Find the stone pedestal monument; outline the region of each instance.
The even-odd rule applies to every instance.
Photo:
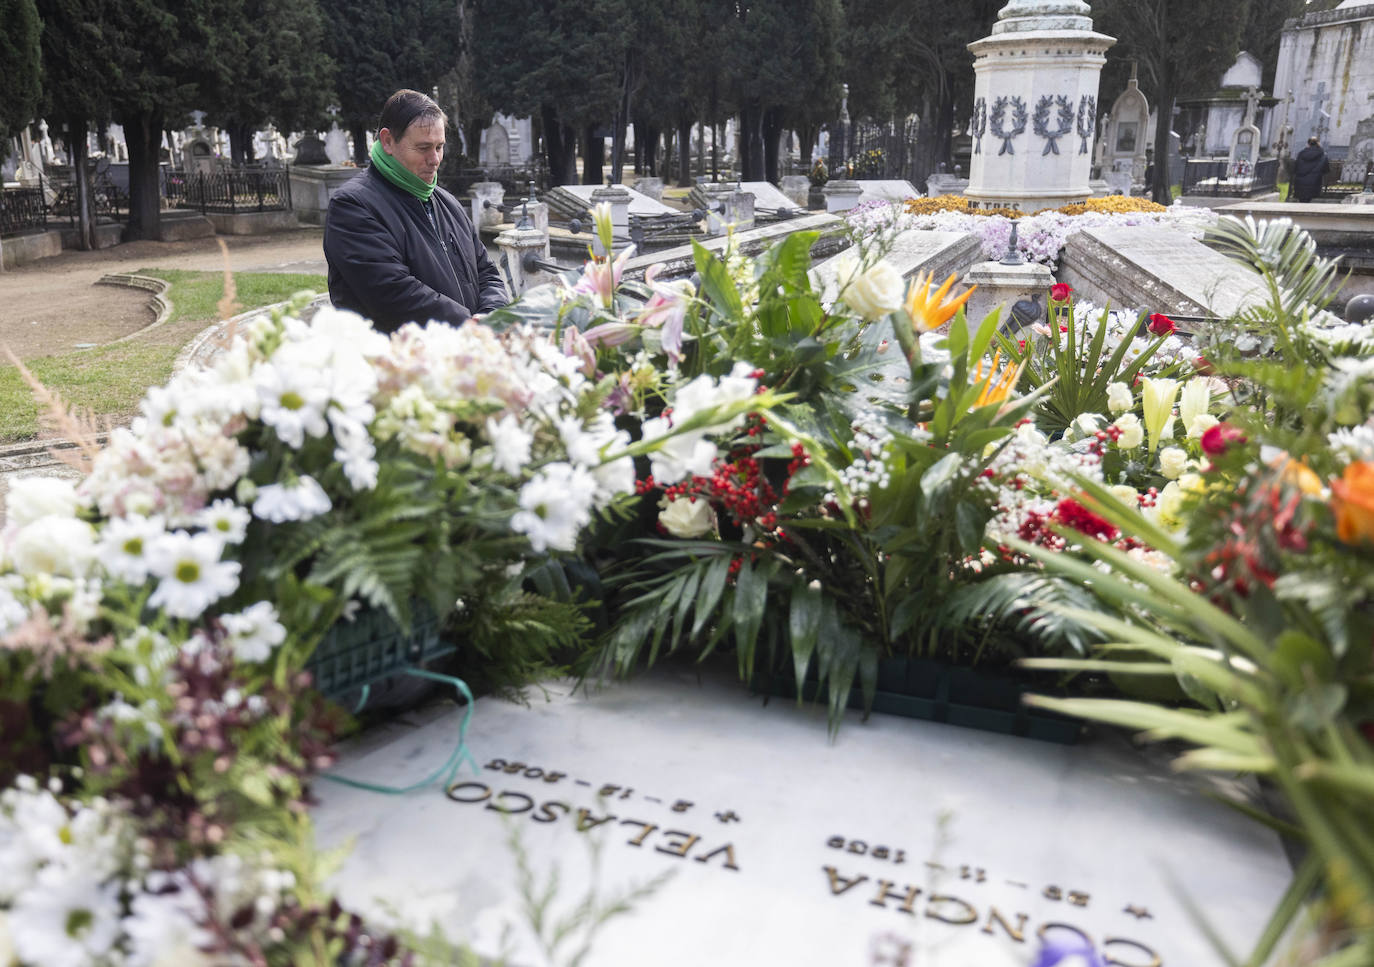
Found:
[[[1093,31],[1089,5],[1081,0],[1012,0],[1000,11],[991,35],[968,45],[975,58],[974,148],[966,197],[981,207],[1010,207],[1030,211],[1082,201],[1089,197],[1093,137],[1096,130],[1098,86],[1106,51],[1116,39]]]

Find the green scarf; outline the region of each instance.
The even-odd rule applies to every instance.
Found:
[[[392,156],[386,152],[378,138],[373,144],[371,151],[371,162],[378,172],[394,185],[422,201],[429,201],[437,183],[437,174],[433,183],[427,183],[403,166]]]

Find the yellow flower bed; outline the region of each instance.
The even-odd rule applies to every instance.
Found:
[[[905,212],[915,215],[929,215],[947,211],[986,216],[1001,215],[1015,219],[1035,213],[1006,208],[973,208],[963,195],[946,194],[937,197],[908,199],[905,203]],[[1164,212],[1167,208],[1144,198],[1114,195],[1101,198],[1090,198],[1085,201],[1043,211],[1056,210],[1067,215],[1078,215],[1090,212],[1109,213]]]

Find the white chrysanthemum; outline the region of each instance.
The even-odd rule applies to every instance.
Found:
[[[18,528],[44,517],[73,517],[85,502],[78,494],[72,481],[56,477],[44,476],[13,477],[9,482],[6,498],[5,519]]]
[[[9,558],[17,570],[28,575],[45,574],[78,577],[86,575],[97,561],[96,531],[91,525],[74,517],[60,516],[49,516],[37,519],[19,528],[10,541],[8,549]]]
[[[201,510],[195,517],[195,523],[227,544],[238,544],[244,540],[247,528],[252,518],[251,512],[229,499],[221,498]]]
[[[492,465],[496,470],[518,477],[530,459],[533,435],[522,426],[518,417],[512,413],[508,413],[499,420],[488,418],[486,429],[492,448]]]
[[[120,915],[117,884],[102,885],[78,875],[41,875],[38,884],[19,897],[11,911],[11,926],[15,950],[21,963],[57,967],[92,967],[106,962],[120,936]]]
[[[534,550],[540,552],[550,548],[566,551],[574,550],[580,530],[590,521],[590,511],[597,484],[591,474],[584,468],[561,462],[547,465],[520,489],[519,503],[522,509],[513,514],[510,525],[513,531],[527,535]]]
[[[224,545],[218,537],[207,533],[189,534],[183,530],[164,535],[154,543],[150,553],[150,572],[161,579],[149,601],[149,606],[162,609],[174,617],[193,619],[199,617],[210,604],[234,592],[238,588],[241,566],[238,562],[220,560]]]
[[[333,455],[341,464],[353,488],[358,491],[375,489],[377,483],[379,467],[375,459],[375,446],[364,422],[351,416],[339,409],[330,409],[330,420],[337,445]]]
[[[327,494],[313,477],[302,475],[292,484],[271,484],[259,487],[252,507],[255,517],[277,523],[309,519],[327,512],[333,507]]]
[[[657,483],[674,484],[688,475],[706,476],[710,474],[712,466],[717,455],[717,448],[711,441],[706,439],[704,430],[698,430],[671,436],[672,424],[667,418],[656,417],[642,423],[642,438],[646,441],[662,440],[658,448],[650,453],[651,471]]]
[[[199,949],[208,946],[213,940],[213,935],[199,924],[205,917],[204,903],[187,883],[179,883],[176,891],[164,890],[156,893],[140,892],[132,899],[130,915],[123,920],[123,930],[129,938],[131,947],[127,962],[130,967],[207,967],[214,961]]]
[[[253,663],[265,661],[271,656],[273,650],[285,640],[286,632],[273,605],[267,601],[260,601],[240,613],[222,615],[221,621],[228,635],[227,642],[238,660]]]
[[[274,430],[283,443],[298,449],[303,445],[305,436],[322,437],[329,431],[325,413],[330,401],[330,384],[327,372],[321,368],[318,360],[311,364],[293,365],[280,364],[275,360],[261,364],[254,370],[254,380],[261,406],[260,419]]]
[[[147,578],[149,571],[148,552],[153,543],[165,533],[165,525],[162,519],[156,516],[149,518],[132,516],[114,518],[108,522],[101,534],[99,548],[99,560],[108,574],[131,585],[141,585]]]
[[[1374,426],[1368,424],[1355,427],[1339,429],[1328,436],[1328,442],[1334,453],[1341,461],[1348,463],[1358,461],[1374,461]]]

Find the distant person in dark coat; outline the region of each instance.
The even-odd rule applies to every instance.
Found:
[[[1296,196],[1297,201],[1305,203],[1310,202],[1321,193],[1324,179],[1330,168],[1329,160],[1316,137],[1310,137],[1306,148],[1299,152],[1295,159],[1292,176],[1291,192]]]
[[[408,89],[393,93],[384,106],[369,168],[345,184],[329,201],[323,244],[328,267],[328,288],[333,305],[368,316],[379,331],[391,333],[407,322],[443,321],[456,324],[509,303],[507,291],[466,211],[453,195],[435,185],[445,146],[446,114],[429,96]]]

